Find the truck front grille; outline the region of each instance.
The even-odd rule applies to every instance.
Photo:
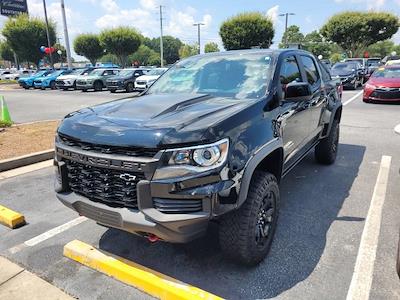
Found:
[[[76,148],[87,151],[96,152],[94,153],[113,154],[124,155],[136,157],[154,157],[159,150],[157,149],[140,148],[132,147],[123,147],[115,146],[101,145],[84,142],[79,141],[61,134],[58,134],[63,144],[67,146]]]
[[[98,167],[87,165],[71,160],[66,160],[68,174],[69,188],[74,192],[88,198],[93,201],[103,203],[113,207],[125,207],[137,209],[137,184],[139,180],[144,179],[144,174],[142,173],[129,172]]]
[[[192,213],[202,211],[202,200],[174,199],[168,199],[154,198],[153,201],[154,207],[158,210],[163,213],[169,214],[173,214]]]

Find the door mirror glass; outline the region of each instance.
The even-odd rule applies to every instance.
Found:
[[[307,101],[311,99],[312,95],[311,87],[309,83],[301,82],[294,82],[287,85],[286,84],[285,93],[285,100],[290,101]]]

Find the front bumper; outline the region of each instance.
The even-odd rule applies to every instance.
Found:
[[[88,84],[90,83],[83,84],[81,83],[77,83],[76,85],[76,89],[81,90],[85,90],[92,89],[94,88],[93,83]]]
[[[400,89],[396,88],[385,90],[377,88],[378,89],[369,90],[365,90],[364,93],[363,98],[364,100],[373,101],[380,102],[378,101],[385,102],[400,102]]]
[[[220,177],[219,173],[200,174],[196,177],[188,179],[163,180],[157,181],[151,179],[159,163],[158,159],[148,159],[137,164],[125,158],[121,161],[121,156],[113,156],[95,153],[82,150],[71,152],[71,147],[66,147],[57,143],[55,163],[58,169],[56,184],[57,197],[62,203],[78,212],[78,213],[106,226],[145,236],[152,234],[167,242],[180,243],[186,243],[203,235],[206,231],[210,220],[226,212],[234,206],[221,204],[221,197],[231,195],[236,191],[235,181]],[[71,160],[76,164],[89,164],[91,169],[102,169],[113,168],[115,172],[119,172],[120,167],[124,168],[120,173],[143,171],[146,178],[141,178],[136,185],[136,196],[137,206],[129,207],[99,200],[88,199],[96,196],[93,192],[85,195],[71,190],[70,185],[71,178],[67,167]],[[84,175],[79,174],[79,180],[89,182]],[[179,210],[183,207],[192,209],[193,205],[200,208],[193,210]],[[111,166],[108,161],[112,156],[115,160],[114,159]],[[114,178],[119,176],[113,173]]]
[[[107,82],[106,85],[107,89],[110,90],[117,90],[126,89],[125,84],[122,82],[118,83],[112,82]]]
[[[178,243],[185,243],[203,235],[206,232],[209,218],[209,214],[205,212],[192,214],[184,214],[174,215],[161,213],[153,208],[144,208],[141,210],[134,210],[126,208],[111,207],[101,203],[94,202],[82,196],[70,192],[68,193],[57,193],[57,198],[66,206],[76,211],[81,215],[85,216],[105,226],[116,228],[129,232],[145,236],[152,234],[167,242]],[[146,199],[151,202],[151,198],[147,195],[148,191],[145,184],[138,188],[141,200]]]
[[[61,89],[64,88],[73,88],[74,86],[74,82],[62,81],[56,81],[56,87]]]

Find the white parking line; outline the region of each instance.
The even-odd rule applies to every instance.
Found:
[[[399,134],[400,134],[400,124],[398,124],[394,129],[395,132]]]
[[[382,213],[388,181],[391,162],[391,156],[383,156],[381,162],[380,168],[371,202],[362,235],[356,262],[351,283],[347,295],[347,300],[368,300],[369,298],[371,287],[375,260],[379,237]]]
[[[354,96],[345,102],[344,101],[343,106],[346,106],[347,105],[359,97],[363,92],[364,91],[361,91],[359,92]]]
[[[28,240],[23,243],[9,249],[8,251],[13,254],[18,252],[27,247],[31,247],[39,244],[77,225],[78,225],[87,220],[87,218],[82,216],[79,217],[59,226],[49,230],[33,238]]]

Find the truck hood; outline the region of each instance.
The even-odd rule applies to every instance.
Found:
[[[120,146],[130,146],[150,148],[159,148],[164,145],[194,143],[202,141],[205,130],[212,131],[212,127],[228,117],[242,110],[254,102],[250,100],[241,100],[215,97],[197,94],[181,94],[177,95],[170,94],[166,95],[145,95],[137,97],[123,99],[84,109],[66,116],[57,132],[79,140],[96,144]]]

